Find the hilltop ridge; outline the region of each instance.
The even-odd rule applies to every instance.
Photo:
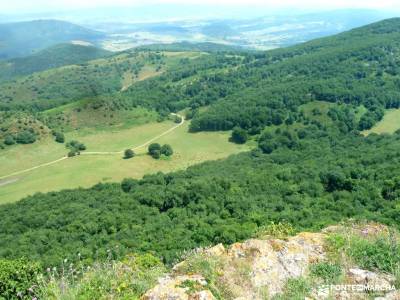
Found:
[[[11,59],[0,62],[0,81],[13,79],[13,78],[32,74],[50,69],[69,65],[82,64],[92,60],[106,57],[112,54],[111,52],[90,45],[84,45],[69,43],[65,43],[63,44],[59,44],[39,51],[31,55],[23,57]]]
[[[69,22],[56,20],[33,20],[35,21],[30,21],[0,24],[0,59],[8,59],[30,55],[38,51],[57,44],[70,42],[76,40],[91,42],[95,42],[99,39],[105,36],[103,33],[88,29],[78,25],[73,24]]]

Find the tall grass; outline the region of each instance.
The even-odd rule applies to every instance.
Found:
[[[55,268],[47,270],[47,274],[41,277],[39,287],[37,292],[39,299],[46,299],[69,300],[78,299],[82,300],[107,299],[139,299],[141,295],[156,284],[158,278],[162,276],[166,271],[164,265],[156,258],[149,254],[144,255],[135,255],[129,256],[121,261],[110,260],[97,263],[92,266],[85,266],[81,265],[75,266],[65,261],[63,265],[59,270]]]

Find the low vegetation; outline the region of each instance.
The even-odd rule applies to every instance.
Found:
[[[90,266],[86,266],[82,264],[75,265],[66,263],[61,269],[50,269],[48,273],[39,278],[39,283],[35,290],[35,294],[41,299],[88,299],[126,299],[139,300],[141,295],[156,284],[158,278],[162,276],[167,270],[159,259],[150,254],[144,255],[129,255],[120,261],[116,261],[111,259],[105,262],[100,262]]]

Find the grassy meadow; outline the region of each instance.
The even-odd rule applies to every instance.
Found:
[[[136,150],[137,156],[128,160],[124,160],[121,154],[99,155],[83,155],[71,158],[3,180],[10,183],[0,186],[0,204],[18,201],[25,196],[40,192],[44,192],[81,187],[89,187],[99,182],[106,182],[119,181],[127,177],[140,178],[146,174],[160,171],[165,172],[184,169],[191,165],[205,161],[218,159],[250,149],[248,145],[238,145],[228,142],[230,132],[212,132],[188,133],[188,122],[170,133],[156,140],[161,144],[168,143],[173,147],[175,153],[171,158],[156,160],[146,155],[147,148],[143,147]],[[141,145],[156,136],[177,125],[170,121],[159,123],[154,122],[125,129],[117,130],[78,131],[66,134],[66,140],[76,139],[85,144],[88,152],[107,151],[120,151],[124,149]],[[51,139],[27,146],[16,146],[5,151],[0,159],[1,168],[0,176],[8,174],[54,160],[66,155],[67,151],[64,145],[55,143]]]
[[[391,109],[393,110],[388,110],[385,114],[384,118],[379,122],[371,129],[363,132],[366,135],[373,133],[381,134],[384,133],[389,133],[389,134],[393,133],[399,129],[400,129],[400,109]]]

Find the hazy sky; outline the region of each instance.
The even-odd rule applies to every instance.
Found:
[[[267,7],[271,9],[277,9],[296,8],[317,10],[320,9],[357,8],[373,8],[389,10],[400,10],[400,0],[0,0],[0,13],[23,12],[33,12],[59,10],[70,10],[100,7],[108,7],[141,6],[155,4],[182,4],[186,5],[195,4],[206,5],[253,6],[260,6]]]

